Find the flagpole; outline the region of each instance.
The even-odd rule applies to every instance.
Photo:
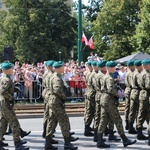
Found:
[[[82,24],[82,13],[81,12],[82,0],[78,0],[78,47],[77,45],[78,49],[78,65],[80,65],[82,60],[82,50],[81,47],[82,49],[81,44],[81,38]]]

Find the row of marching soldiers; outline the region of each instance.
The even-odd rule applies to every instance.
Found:
[[[59,123],[64,139],[64,149],[67,150],[75,150],[79,148],[72,145],[74,144],[70,143],[79,139],[72,136],[74,133],[75,132],[70,132],[70,128],[71,130],[69,119],[66,113],[65,108],[65,104],[66,96],[64,92],[64,82],[61,77],[61,74],[64,73],[64,62],[60,61],[56,61],[50,60],[47,61],[46,62],[47,72],[44,73],[43,80],[43,85],[44,89],[42,93],[42,96],[45,102],[44,117],[44,126],[43,137],[45,137],[45,150],[52,150],[59,149],[56,147],[52,145],[54,144],[58,144],[58,141],[54,140],[53,138],[56,127],[58,123]]]
[[[97,62],[93,61],[89,61],[87,64],[88,71],[86,75],[86,84],[87,86],[85,94],[85,110],[84,119],[85,127],[84,136],[94,136],[93,142],[97,142],[97,148],[108,148],[111,146],[107,144],[103,138],[103,133],[109,133],[108,140],[113,141],[119,141],[122,139],[124,147],[136,143],[136,140],[131,140],[127,138],[124,132],[122,121],[119,112],[117,108],[119,104],[118,101],[117,86],[114,81],[113,74],[115,71],[116,62],[112,61],[101,61]],[[150,131],[149,116],[150,86],[150,58],[142,61],[140,60],[133,61],[131,60],[127,62],[128,70],[126,74],[125,81],[126,86],[125,93],[126,100],[125,111],[125,118],[126,124],[125,128],[129,134],[137,134],[137,140],[148,140],[148,145],[150,145]],[[147,121],[148,127],[148,137],[143,134],[142,130],[144,129],[143,125],[144,121]],[[115,133],[114,128],[114,124],[115,124],[121,139],[117,138],[114,134]],[[94,135],[90,126],[93,120],[94,128]],[[136,120],[136,131],[133,125]]]

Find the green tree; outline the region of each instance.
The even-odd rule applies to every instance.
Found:
[[[63,56],[61,57],[64,61],[70,57],[69,53],[72,48],[76,43],[76,37],[77,37],[75,32],[77,27],[77,23],[76,19],[71,16],[71,7],[68,6],[65,0],[48,1],[44,0],[21,0],[23,1],[17,0],[4,0],[3,2],[8,9],[9,7],[9,12],[3,24],[4,30],[2,38],[3,44],[13,46],[15,50],[15,54],[16,58],[23,62],[26,61],[43,61],[47,59],[52,59],[59,60],[59,50]]]
[[[140,11],[139,4],[140,0],[108,0],[103,2],[102,8],[100,12],[98,14],[97,19],[93,23],[92,31],[94,32],[94,41],[96,48],[97,52],[101,55],[104,56],[105,59],[110,60],[114,60],[127,55],[131,54],[134,50],[131,43],[131,39],[132,37],[135,33],[136,26],[139,22],[140,21],[138,17],[139,9]]]
[[[135,48],[136,51],[146,52],[150,54],[150,30],[149,32],[150,26],[150,1],[146,0],[143,0],[140,4],[141,12],[140,10],[139,17],[141,21],[137,26],[136,29],[136,33],[133,37],[132,43],[134,48]]]

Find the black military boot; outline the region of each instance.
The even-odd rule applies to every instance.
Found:
[[[53,144],[59,144],[59,143],[56,139],[55,141],[52,137],[51,142]]]
[[[121,139],[116,137],[114,134],[113,130],[110,129],[109,132],[108,140],[112,141],[116,141],[116,142],[121,140]]]
[[[150,134],[148,137],[148,146],[150,146]]]
[[[127,120],[125,121],[126,123],[125,129],[128,130],[129,130],[129,121]]]
[[[70,136],[70,142],[74,142],[78,140],[80,138],[76,137],[76,138],[72,136]]]
[[[124,147],[128,147],[126,146],[131,145],[137,142],[135,141],[137,140],[134,140],[132,141],[127,138],[125,134],[124,134],[120,135],[120,136],[123,142]]]
[[[23,131],[20,127],[20,135],[22,139],[23,137],[28,135],[32,132],[30,130],[29,132]]]
[[[142,129],[137,129],[137,139],[140,140],[148,140],[148,137],[147,137],[143,134]]]
[[[45,148],[44,150],[57,150],[58,148],[53,146],[51,142],[52,142],[52,138],[50,137],[46,137],[45,140],[46,138],[45,145],[44,149]]]
[[[75,134],[75,132],[70,132],[70,136]]]
[[[14,142],[15,148],[15,150],[29,150],[29,147],[26,147],[22,145],[21,141],[16,141]]]
[[[109,134],[109,130],[107,126],[106,127],[104,134],[105,132],[105,136],[107,136]]]
[[[84,136],[94,136],[94,135],[91,131],[89,126],[87,125],[85,125],[85,129]]]
[[[72,143],[70,143],[70,137],[66,137],[65,136],[64,141],[65,139],[64,150],[77,150],[78,148],[79,147],[74,147]]]
[[[102,134],[98,134],[97,137],[97,148],[109,148],[111,146],[104,143]]]
[[[137,132],[133,126],[133,123],[129,123],[129,128],[128,133],[131,134],[137,134]]]
[[[94,136],[93,141],[96,142],[97,142],[97,129],[95,129],[94,132]]]
[[[3,141],[0,141],[0,147],[7,146],[8,146],[8,143],[4,143]]]
[[[42,137],[45,138],[46,136],[46,124],[44,124],[43,129]]]

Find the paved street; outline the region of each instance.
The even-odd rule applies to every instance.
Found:
[[[32,119],[19,119],[21,125],[23,129],[27,131],[31,130],[32,132],[30,135],[23,139],[27,141],[29,142],[26,145],[30,147],[30,150],[44,150],[44,140],[41,135],[42,135],[42,128],[43,119],[41,118],[34,118]],[[78,141],[74,142],[74,145],[78,146],[78,149],[81,150],[95,150],[99,148],[96,148],[96,143],[93,142],[93,138],[91,137],[84,137],[83,134],[84,129],[83,122],[83,116],[78,116],[80,117],[74,116],[76,117],[69,117],[70,119],[72,131],[76,132],[76,135],[74,136],[78,136],[80,138]],[[122,150],[126,149],[133,150],[150,150],[150,147],[148,146],[147,145],[147,141],[136,141],[138,142],[134,145],[124,148],[121,141],[119,142],[108,142],[108,139],[106,143],[107,143],[111,144],[111,148],[108,149],[115,150]],[[54,146],[59,146],[59,150],[63,150],[63,140],[59,126],[58,125],[55,135],[55,140],[56,138],[59,142],[59,144]],[[5,142],[7,142],[9,143],[9,147],[6,149],[13,150],[14,150],[14,145],[12,139],[12,135],[5,135]],[[135,139],[136,136],[127,134],[127,136],[131,139]],[[146,134],[147,133],[147,129],[143,132]],[[105,136],[103,137],[107,139],[107,137]],[[116,135],[118,136],[117,132]],[[145,126],[147,125],[145,124],[144,124]]]

